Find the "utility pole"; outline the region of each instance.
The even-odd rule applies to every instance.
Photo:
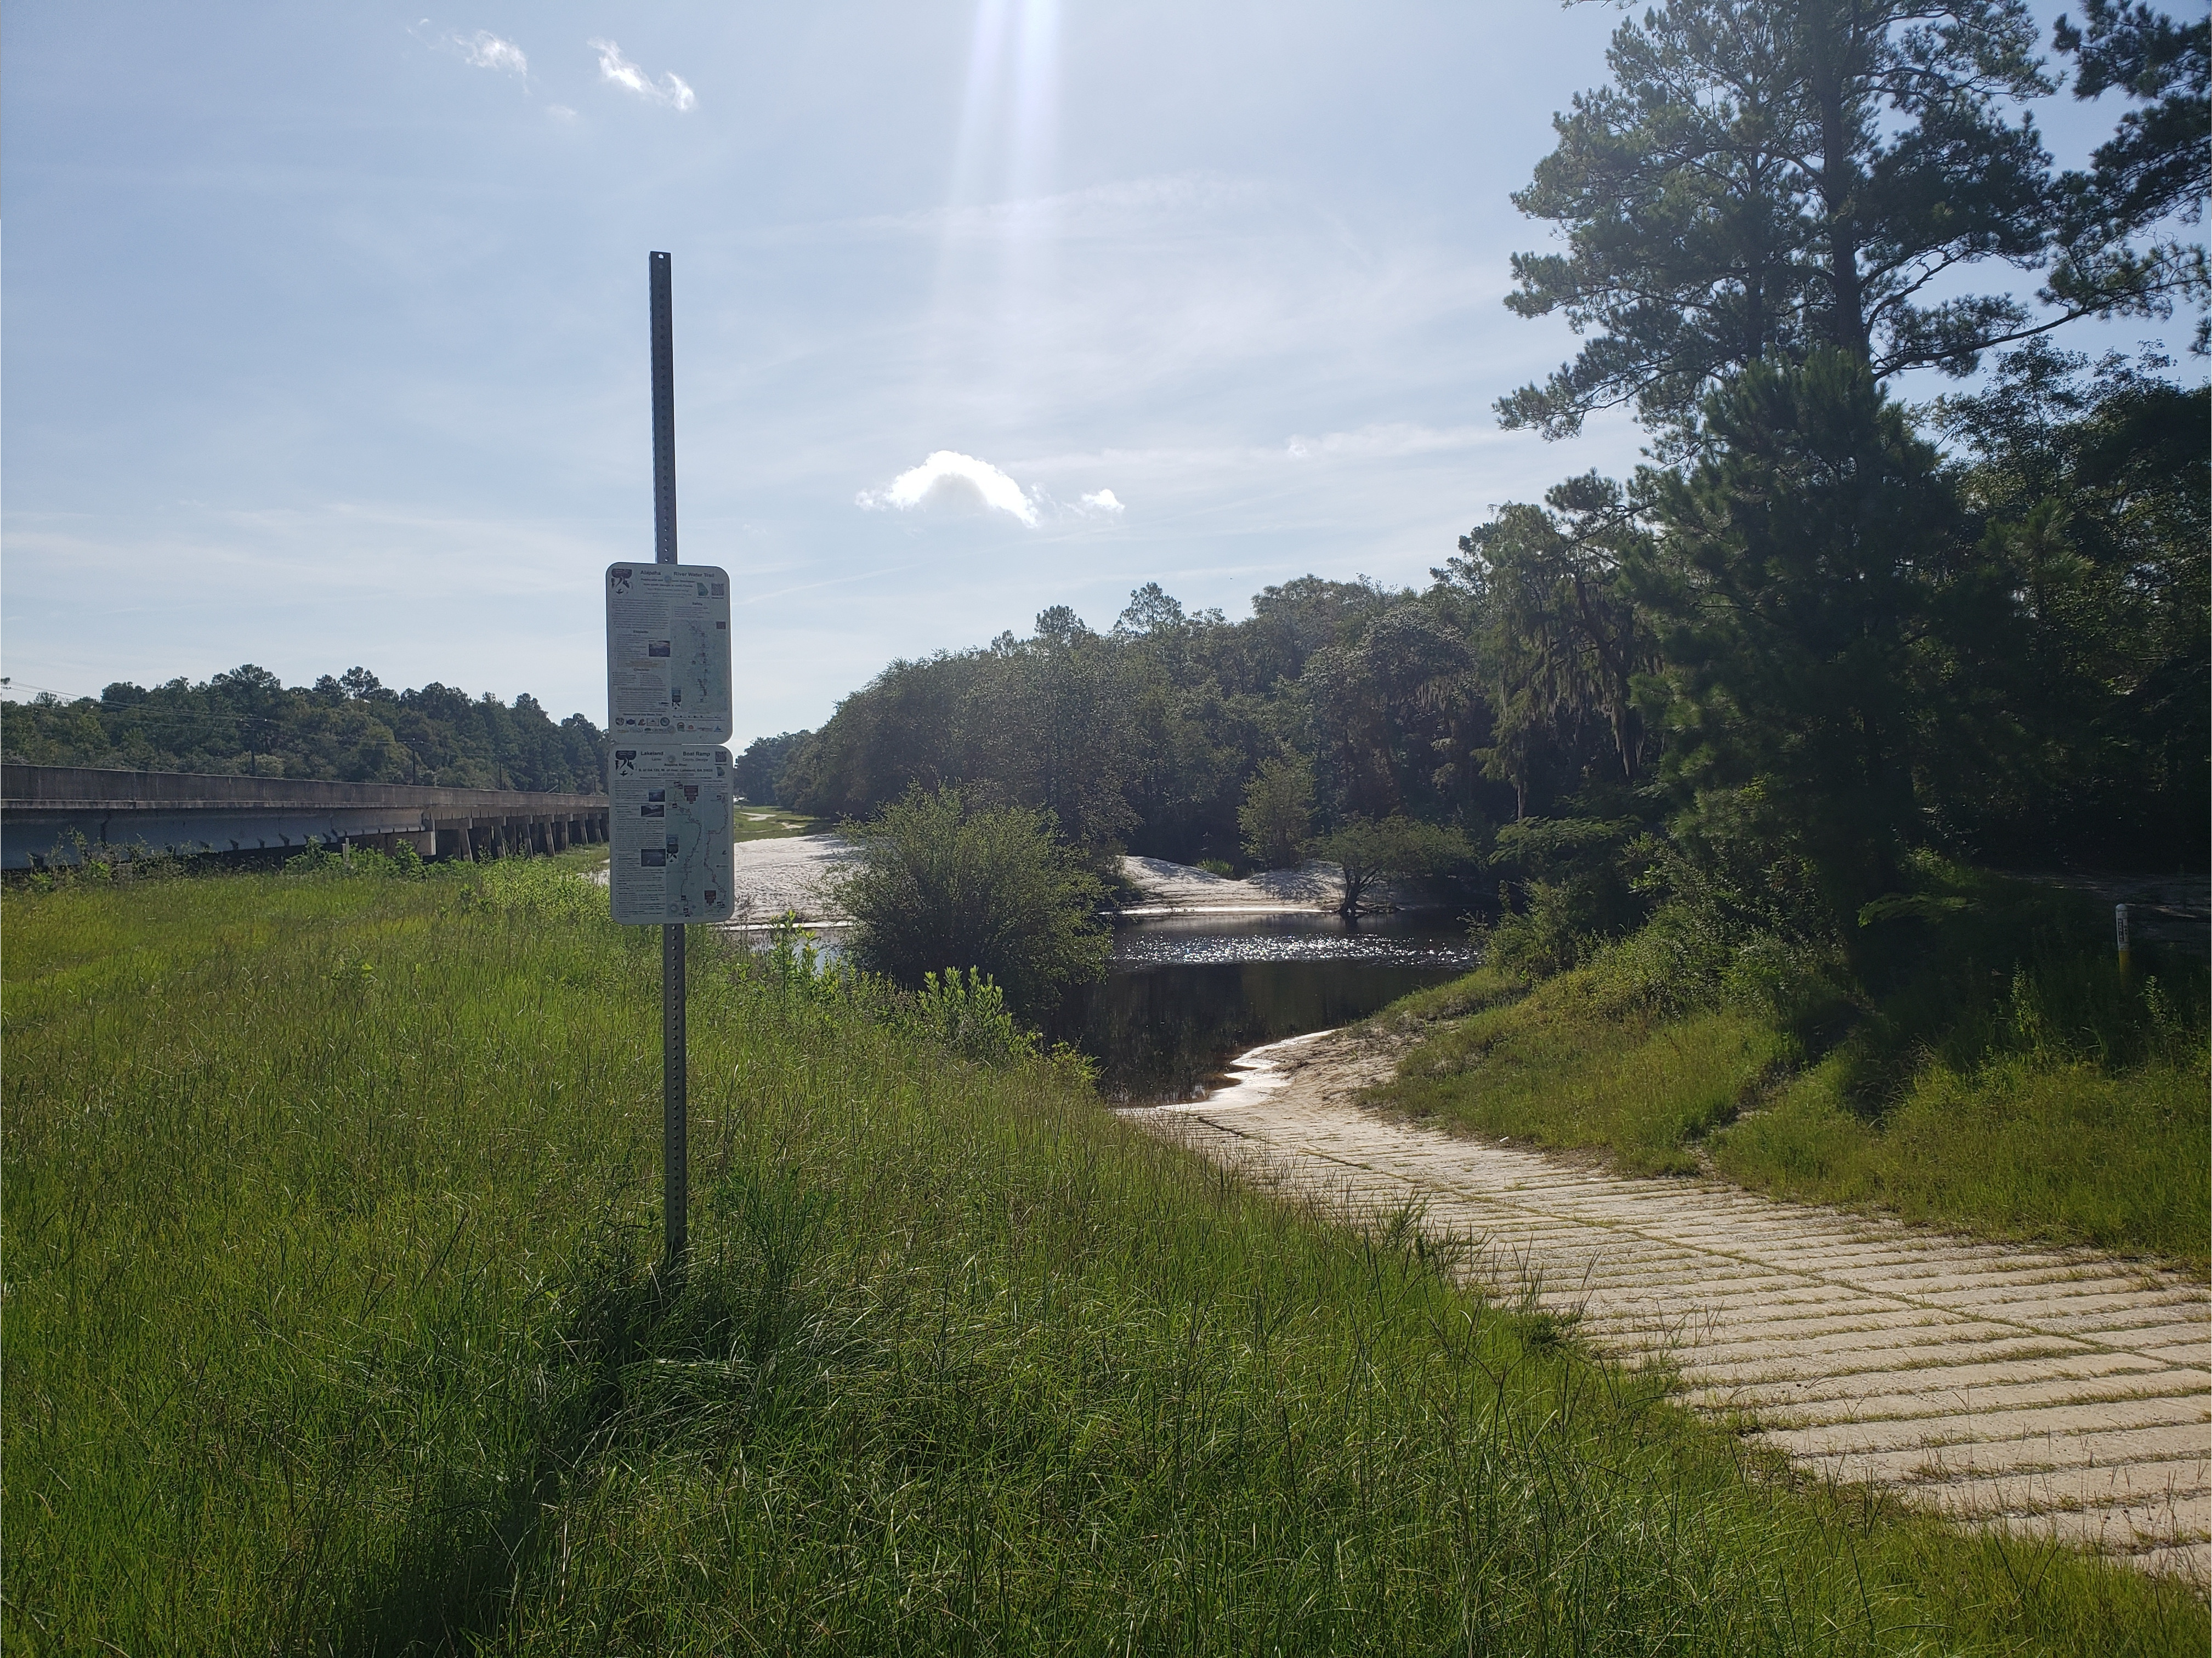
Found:
[[[675,921],[663,925],[664,1197],[665,1254],[672,1274],[680,1270],[688,1249],[688,1048],[686,1022],[685,926]],[[653,469],[655,511],[655,562],[665,565],[678,562],[675,483],[671,260],[667,252],[649,253]]]

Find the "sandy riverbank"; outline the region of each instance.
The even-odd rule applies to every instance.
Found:
[[[1261,872],[1240,880],[1220,877],[1198,868],[1150,858],[1126,857],[1121,863],[1126,876],[1144,897],[1126,913],[1140,915],[1227,911],[1250,913],[1306,913],[1334,908],[1340,894],[1336,865],[1313,862],[1299,869]],[[788,910],[817,925],[836,925],[845,920],[824,890],[850,853],[848,844],[832,833],[742,841],[735,847],[735,925],[769,926]]]

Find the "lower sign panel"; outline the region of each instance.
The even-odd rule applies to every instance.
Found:
[[[621,924],[659,924],[728,920],[732,909],[732,780],[729,755],[720,747],[641,745],[614,748],[611,768],[611,887],[613,920]]]

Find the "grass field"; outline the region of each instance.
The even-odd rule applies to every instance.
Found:
[[[1079,1069],[1036,1058],[985,1070],[883,1023],[880,1006],[699,939],[692,963],[693,1264],[678,1283],[657,1279],[658,933],[608,925],[602,895],[544,861],[503,863],[419,881],[326,874],[178,879],[3,896],[6,1261],[3,1644],[27,1653],[773,1652],[2203,1653],[2212,1629],[2192,1594],[2050,1547],[1955,1533],[1851,1493],[1799,1489],[1663,1402],[1662,1380],[1594,1366],[1540,1319],[1471,1300],[1405,1218],[1365,1236],[1322,1227],[1103,1113]]]
[[[2110,956],[2108,916],[2084,899],[1958,873],[1888,938],[1870,941],[1859,977],[1713,948],[1662,924],[1534,984],[1489,968],[1382,1015],[1424,1034],[1377,1098],[1408,1115],[1553,1148],[1600,1148],[1628,1173],[1711,1173],[1779,1196],[1877,1210],[1997,1236],[2075,1242],[2163,1256],[2202,1275],[2207,1265],[2212,1180],[2204,967],[2172,953],[2148,953],[2125,975]]]

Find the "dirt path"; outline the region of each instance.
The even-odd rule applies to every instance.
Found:
[[[2212,1292],[2183,1278],[2090,1251],[1996,1245],[1826,1209],[1784,1204],[1717,1182],[1626,1179],[1528,1150],[1386,1121],[1355,1103],[1359,1090],[1389,1072],[1395,1052],[1338,1032],[1254,1049],[1237,1083],[1200,1103],[1127,1114],[1251,1177],[1349,1218],[1421,1202],[1431,1229],[1474,1239],[1473,1273],[1507,1296],[1526,1284],[1599,1350],[1627,1359],[1663,1351],[1679,1368],[1686,1403],[1738,1423],[1804,1466],[1846,1481],[1872,1481],[1938,1511],[2098,1546],[2145,1567],[2212,1581]]]

